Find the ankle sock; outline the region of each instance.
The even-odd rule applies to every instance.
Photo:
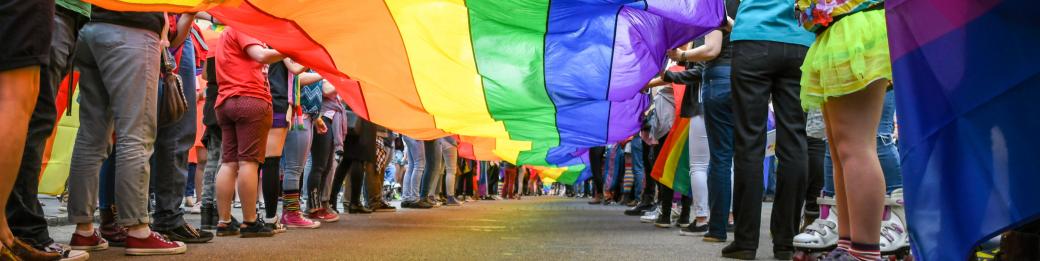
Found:
[[[129,236],[140,239],[149,237],[151,234],[151,230],[147,228],[144,229],[130,230],[129,229],[128,234]]]
[[[847,237],[840,237],[838,241],[837,246],[838,249],[842,249],[847,251],[851,250],[851,239]]]
[[[283,207],[286,212],[295,211],[300,211],[300,192],[297,190],[286,190],[283,196]]]
[[[852,256],[862,261],[872,261],[881,260],[880,248],[878,244],[869,244],[852,242],[851,246],[851,250],[849,252]]]
[[[94,232],[93,230],[85,230],[87,231],[76,230],[75,233],[76,234],[80,236],[86,237],[90,237],[93,236]]]

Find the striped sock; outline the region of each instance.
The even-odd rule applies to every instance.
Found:
[[[852,248],[849,253],[854,257],[862,261],[877,261],[881,260],[880,248],[878,244],[868,244],[858,243],[852,242]]]
[[[284,211],[300,211],[300,191],[285,191],[283,197]]]
[[[847,237],[840,237],[838,241],[837,246],[838,249],[842,249],[848,251],[851,249],[851,239]]]

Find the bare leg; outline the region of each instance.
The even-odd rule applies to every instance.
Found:
[[[265,157],[273,157],[282,156],[283,148],[285,143],[289,128],[271,128],[268,133],[266,145],[265,150]]]
[[[847,199],[843,185],[839,186],[838,184],[844,184],[844,177],[841,165],[842,162],[840,156],[837,152],[837,145],[838,141],[831,131],[833,124],[830,119],[832,115],[825,104],[822,109],[826,127],[825,132],[828,137],[828,150],[830,151],[832,164],[833,181],[835,185],[835,198],[837,211],[838,229],[839,238],[851,239],[850,235],[848,209]]]
[[[255,222],[257,217],[256,206],[258,195],[258,191],[257,189],[259,184],[258,177],[259,164],[257,162],[243,161],[239,161],[238,166],[237,184],[242,207],[243,222]]]
[[[0,154],[6,156],[0,158],[0,174],[0,206],[6,206],[9,197],[19,170],[26,138],[29,120],[35,105],[40,83],[40,66],[31,66],[0,72],[0,112],[0,122],[10,124],[0,130],[0,137],[5,137],[4,142],[0,143]],[[0,208],[0,241],[6,246],[13,245],[14,237],[8,225],[6,218],[6,212],[4,208]]]
[[[219,221],[229,221],[231,218],[231,202],[235,195],[236,190],[235,181],[237,179],[239,166],[237,162],[224,162],[221,165],[216,178],[216,195]]]
[[[839,160],[835,166],[841,165],[842,172],[835,172],[835,186],[838,197],[838,206],[845,205],[839,212],[839,218],[845,216],[847,233],[853,242],[875,244],[879,243],[880,223],[884,207],[885,184],[876,150],[877,125],[880,119],[885,91],[889,81],[877,81],[861,91],[832,99],[827,102],[826,109],[830,137],[836,143],[832,143],[832,150]]]

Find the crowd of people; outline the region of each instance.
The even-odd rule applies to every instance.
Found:
[[[758,247],[765,186],[763,179],[768,114],[776,118],[776,177],[770,225],[774,257],[790,260],[796,249],[830,249],[827,260],[872,260],[907,247],[907,233],[901,217],[899,163],[895,148],[891,74],[882,0],[817,1],[813,0],[727,0],[728,16],[738,20],[667,54],[671,61],[685,70],[666,71],[646,85],[651,104],[642,131],[625,142],[589,149],[592,178],[574,185],[544,184],[534,168],[507,163],[463,159],[458,156],[459,141],[451,137],[425,141],[403,136],[357,116],[323,77],[232,26],[212,33],[217,20],[203,12],[179,14],[113,11],[74,0],[56,0],[3,5],[2,34],[18,40],[0,43],[0,117],[12,127],[1,129],[0,135],[10,138],[0,146],[1,159],[0,202],[7,202],[0,223],[1,260],[85,260],[91,252],[122,245],[128,255],[185,254],[187,244],[209,242],[216,236],[271,237],[291,229],[314,229],[339,220],[341,210],[355,215],[397,210],[390,201],[400,198],[402,208],[424,209],[459,205],[472,200],[512,199],[547,193],[594,198],[589,204],[624,204],[632,207],[624,212],[662,228],[679,226],[679,234],[703,236],[703,242],[727,243],[729,231],[735,235],[721,255],[738,259],[754,259]],[[68,218],[77,225],[68,245],[58,243],[50,236],[36,193],[45,142],[53,131],[57,113],[54,100],[60,81],[78,70],[79,120],[68,183]],[[690,193],[679,193],[650,176],[653,167],[676,118],[688,118]],[[202,216],[199,226],[184,221],[193,208]],[[182,87],[184,111],[175,110]],[[686,85],[676,90],[671,83]]]

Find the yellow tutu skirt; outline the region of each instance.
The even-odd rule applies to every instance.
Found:
[[[803,109],[818,108],[829,98],[853,93],[863,89],[876,80],[892,80],[892,75],[885,15],[883,9],[856,13],[842,18],[817,37],[815,42],[809,49],[802,66],[801,91],[801,100]]]

